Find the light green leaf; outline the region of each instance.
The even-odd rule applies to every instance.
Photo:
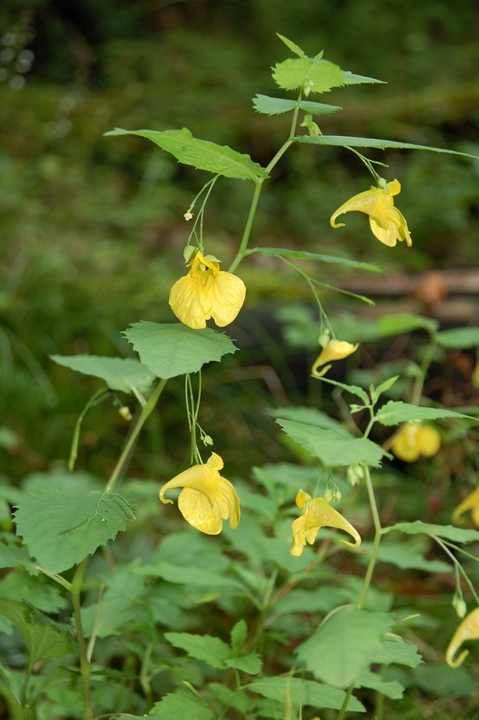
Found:
[[[297,421],[298,422],[304,423],[324,429],[329,429],[347,438],[353,438],[350,432],[339,422],[327,414],[315,408],[303,407],[282,407],[278,408],[268,408],[264,413],[271,417]]]
[[[180,323],[168,324],[158,324],[153,322],[143,321],[132,325],[122,333],[133,346],[140,356],[141,361],[160,378],[169,378],[188,373],[198,372],[205,363],[219,361],[224,354],[234,353],[237,349],[229,337],[222,333],[217,332],[209,328],[194,330]]]
[[[18,533],[24,540],[30,552],[41,566],[51,573],[58,573],[68,569],[82,560],[88,555],[94,553],[98,547],[115,538],[118,532],[125,530],[127,521],[133,520],[134,516],[126,500],[117,494],[103,494],[99,490],[88,493],[75,495],[57,492],[38,496],[29,496],[18,503],[15,518]]]
[[[392,564],[401,569],[414,569],[437,573],[452,572],[452,567],[447,563],[440,560],[427,560],[418,552],[400,543],[384,543],[380,545],[377,557],[378,561],[384,562]],[[372,543],[363,543],[361,547],[361,551],[370,554],[372,547]]]
[[[375,420],[385,426],[391,426],[400,424],[407,421],[417,421],[438,419],[445,418],[457,418],[476,419],[464,414],[444,408],[428,408],[414,405],[398,401],[390,401],[380,408],[376,416]]]
[[[293,52],[299,56],[301,58],[305,57],[305,53],[304,52],[300,47],[290,40],[284,36],[278,33],[276,33],[278,38]]]
[[[439,326],[439,322],[436,320],[408,313],[398,313],[383,316],[376,321],[376,332],[378,337],[387,337],[410,332],[417,329],[426,329],[431,335],[435,332]]]
[[[253,100],[253,106],[256,111],[270,116],[277,115],[294,110],[297,105],[297,101],[266,96],[258,93]],[[300,109],[308,113],[316,115],[322,115],[331,114],[342,109],[340,106],[313,102],[303,100],[299,104]]]
[[[16,448],[19,440],[19,436],[14,431],[9,428],[5,426],[0,426],[0,447],[8,450],[12,450]]]
[[[144,365],[137,360],[129,358],[105,357],[90,355],[80,355],[72,356],[50,355],[51,359],[58,364],[86,375],[102,378],[110,389],[131,393],[135,387],[141,391],[148,390],[155,379],[155,375]]]
[[[247,254],[258,252],[262,255],[268,257],[287,257],[293,259],[298,259],[313,260],[327,263],[340,264],[364,270],[368,270],[374,272],[382,272],[378,266],[345,258],[340,258],[333,256],[315,253],[278,248],[257,248],[251,249]]]
[[[162,720],[213,720],[214,714],[207,704],[198,696],[184,691],[180,691],[176,693],[169,693],[159,702],[155,704],[149,715]],[[140,716],[134,716],[124,715],[123,718],[133,718],[140,720]],[[144,720],[145,716],[141,716],[141,720]]]
[[[328,708],[340,710],[347,695],[343,690],[313,681],[290,677],[272,677],[256,680],[247,686],[251,691],[273,700],[284,703],[286,685],[289,685],[293,705],[297,708],[303,706],[312,706],[318,708]],[[364,712],[365,708],[359,700],[352,696],[349,701],[347,708],[350,712]]]
[[[452,668],[446,664],[443,664],[438,666],[426,665],[419,666],[414,673],[417,683],[422,690],[429,693],[434,693],[440,696],[445,696],[452,693],[457,697],[471,697],[476,688],[477,684],[474,678],[465,667]]]
[[[379,664],[385,664],[387,665],[395,663],[402,664],[414,668],[418,666],[422,661],[422,657],[418,654],[416,645],[410,643],[406,643],[399,635],[395,639],[387,637],[383,646],[375,655],[373,662]]]
[[[220,683],[213,682],[208,684],[208,690],[221,702],[236,709],[245,716],[251,708],[254,701],[245,691],[237,689],[233,690],[225,685]]]
[[[358,397],[367,405],[371,402],[365,390],[358,386],[354,385],[348,385],[331,379],[326,377],[318,378],[323,382],[334,385],[341,388]]]
[[[371,391],[371,396],[373,403],[376,403],[382,393],[387,392],[396,382],[399,378],[399,376],[395,376],[388,379],[382,383],[376,388]]]
[[[346,136],[334,136],[322,135],[317,137],[309,136],[296,136],[293,141],[309,144],[343,147],[365,147],[381,149],[391,148],[424,150],[467,157],[479,160],[479,156],[473,155],[469,153],[461,152],[447,149],[387,140],[368,138],[362,138]]]
[[[364,687],[372,689],[392,699],[401,699],[403,696],[404,686],[396,680],[390,681],[384,681],[382,677],[375,673],[369,670],[361,671],[355,684],[355,687],[359,688]]]
[[[376,84],[378,83],[383,84],[387,84],[386,82],[375,78],[360,75],[352,73],[349,71],[344,71],[344,85],[363,84]]]
[[[243,646],[246,639],[248,630],[247,625],[243,618],[236,623],[231,631],[230,635],[231,639],[231,646],[233,650],[238,655]]]
[[[333,686],[344,688],[356,679],[361,671],[369,667],[377,653],[383,648],[385,639],[384,634],[390,630],[393,620],[391,615],[381,612],[367,612],[348,605],[333,613],[308,640],[297,648],[299,660],[319,679]]]
[[[393,531],[398,531],[413,535],[418,534],[425,534],[433,538],[438,537],[457,542],[465,543],[479,540],[479,531],[456,528],[450,525],[443,526],[443,525],[428,524],[420,521],[399,523],[387,528],[383,528],[383,534]]]
[[[108,136],[133,135],[147,138],[164,150],[172,154],[181,163],[193,166],[198,169],[204,170],[230,178],[256,181],[269,177],[268,172],[246,154],[241,154],[227,146],[221,146],[211,142],[194,138],[187,128],[180,130],[154,131],[148,130],[129,131],[118,128],[104,134]]]
[[[229,658],[224,661],[226,666],[240,670],[249,674],[256,675],[261,671],[262,665],[262,661],[260,657],[255,651],[247,655],[239,657]]]
[[[225,659],[231,659],[232,655],[232,650],[228,645],[218,638],[208,635],[198,635],[187,633],[168,632],[164,634],[165,639],[175,647],[183,649],[193,658],[204,661],[213,667],[220,669],[225,669]]]
[[[7,618],[19,631],[28,649],[30,661],[32,665],[41,660],[58,657],[73,652],[73,647],[70,637],[65,633],[61,633],[51,627],[30,622],[30,615],[27,607],[18,602],[5,600],[0,598],[0,614]]]
[[[288,59],[275,65],[273,69],[273,78],[279,87],[288,90],[294,90],[300,88],[309,88],[311,92],[316,92],[320,93],[328,91],[332,88],[344,85],[344,73],[340,67],[328,61],[321,59],[312,59],[305,57],[298,59]]]
[[[380,467],[383,451],[381,447],[367,439],[347,438],[343,435],[330,430],[324,430],[316,426],[295,421],[284,420],[279,417],[276,421],[291,438],[316,457],[320,458],[324,465],[332,467],[348,466],[365,462],[374,467]]]
[[[436,338],[439,345],[446,348],[455,348],[464,349],[474,347],[479,347],[479,328],[475,327],[467,327],[463,328],[455,328],[437,333]]]

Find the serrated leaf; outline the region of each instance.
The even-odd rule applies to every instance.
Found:
[[[350,606],[339,609],[326,620],[315,634],[297,648],[299,660],[319,679],[333,686],[344,688],[356,679],[361,671],[368,668],[376,655],[384,647],[385,633],[390,630],[393,620],[391,615],[381,612],[369,612]]]
[[[395,383],[399,378],[399,376],[395,376],[388,379],[382,383],[376,388],[371,391],[371,396],[374,403],[376,403],[381,394],[388,391]]]
[[[249,674],[256,675],[261,671],[262,665],[262,661],[260,657],[255,651],[247,655],[239,657],[229,658],[224,661],[226,666],[240,670]]]
[[[41,660],[58,657],[73,652],[73,647],[70,637],[65,633],[61,633],[49,626],[36,624],[30,621],[30,615],[28,609],[22,604],[18,602],[5,600],[0,598],[0,614],[7,618],[19,631],[28,649],[30,662],[32,665]]]
[[[178,691],[180,692],[167,694],[161,701],[156,703],[148,715],[163,720],[213,720],[214,714],[207,704],[199,697],[190,693],[183,691]],[[140,718],[140,716],[134,716],[124,715],[125,718]],[[145,716],[141,716],[143,720]]]
[[[220,360],[223,355],[236,352],[237,348],[226,334],[215,331],[209,328],[194,330],[180,323],[168,324],[159,324],[147,321],[132,324],[123,334],[133,346],[140,356],[141,361],[145,365],[160,378],[169,378],[188,373],[198,372],[205,363]]]
[[[379,467],[384,452],[380,446],[367,439],[347,438],[343,435],[330,430],[324,430],[316,426],[295,421],[279,419],[275,420],[292,439],[319,459],[328,467],[337,467],[353,465],[365,462],[374,467]]]
[[[246,639],[248,630],[247,625],[243,618],[236,623],[231,631],[230,635],[231,639],[231,646],[233,650],[238,655],[243,646]]]
[[[379,267],[371,264],[344,258],[304,251],[297,251],[288,249],[276,248],[253,248],[248,254],[258,252],[262,255],[268,257],[285,257],[293,259],[301,259],[318,261],[328,263],[341,264],[359,269],[375,272],[382,272]]]
[[[295,707],[310,706],[321,708],[341,709],[346,695],[344,691],[318,682],[290,677],[273,677],[256,680],[247,686],[251,691],[273,700],[284,703],[286,685],[289,685],[292,703]],[[365,708],[361,702],[352,696],[348,703],[347,709],[351,712],[364,712]]]
[[[51,573],[60,573],[78,563],[88,555],[94,553],[98,547],[115,538],[118,532],[125,530],[127,521],[133,520],[134,516],[126,500],[116,493],[104,494],[98,491],[74,495],[59,492],[35,496],[29,496],[18,503],[15,518],[18,533],[24,540],[31,554],[44,569]]]
[[[479,328],[475,327],[467,327],[463,328],[455,328],[437,333],[436,338],[439,345],[446,348],[455,348],[464,349],[474,347],[479,347]]]
[[[328,61],[321,59],[312,59],[306,57],[297,59],[288,59],[275,65],[273,69],[273,78],[278,86],[286,90],[293,90],[308,87],[311,92],[316,92],[320,93],[329,91],[331,88],[344,85],[344,73],[340,67]]]
[[[330,136],[326,135],[316,136],[305,136],[296,136],[293,141],[309,144],[342,147],[364,147],[381,149],[383,150],[387,148],[425,150],[441,153],[456,155],[475,159],[479,159],[479,156],[468,153],[441,148],[394,141],[370,138],[361,138],[349,136]]]
[[[444,408],[428,408],[414,405],[398,401],[390,401],[380,408],[376,415],[375,420],[385,426],[392,426],[400,424],[407,421],[417,421],[447,418],[455,418],[476,419],[464,414]]]
[[[404,686],[396,680],[390,681],[386,681],[379,675],[369,670],[364,670],[360,672],[355,685],[356,688],[366,687],[375,690],[383,695],[392,699],[401,699],[403,696]]]
[[[325,413],[315,408],[303,407],[281,407],[277,408],[268,408],[264,413],[271,417],[295,421],[308,424],[319,428],[332,430],[346,438],[353,438],[350,432],[339,422]]]
[[[387,337],[410,332],[417,329],[425,329],[431,334],[435,332],[439,326],[439,322],[436,320],[408,313],[398,313],[396,314],[386,315],[378,319],[376,323],[376,332],[379,337]]]
[[[385,664],[387,665],[395,663],[402,664],[414,668],[418,666],[422,661],[422,657],[418,654],[416,645],[410,643],[406,643],[399,635],[395,639],[387,637],[383,646],[375,655],[373,662],[379,664]]]
[[[133,135],[147,138],[164,150],[172,154],[181,163],[193,166],[198,169],[204,170],[230,178],[256,181],[269,177],[268,172],[246,154],[241,154],[227,146],[221,146],[211,142],[194,138],[187,128],[180,130],[154,131],[148,130],[129,131],[118,128],[104,134],[108,136]]]
[[[276,33],[278,38],[286,45],[289,49],[300,57],[305,57],[305,53],[304,52],[300,47],[290,40],[284,36],[278,33]]]
[[[232,651],[230,647],[220,639],[209,635],[197,635],[185,633],[168,632],[164,634],[165,639],[175,647],[183,649],[193,658],[204,661],[215,668],[224,669],[226,666],[224,660],[231,659]]]
[[[294,110],[298,103],[294,100],[284,99],[257,94],[253,100],[253,105],[256,111],[270,116],[277,115]],[[315,115],[322,115],[331,114],[343,109],[339,106],[307,101],[302,101],[298,104],[300,109],[308,113]]]
[[[4,568],[8,567],[15,568],[23,568],[31,575],[38,575],[38,571],[35,566],[26,547],[19,545],[19,540],[12,533],[0,533],[0,568]]]
[[[103,379],[110,389],[131,393],[135,387],[141,391],[148,390],[155,379],[155,375],[144,365],[135,359],[129,358],[104,357],[91,355],[80,355],[72,356],[50,355],[50,359],[58,364],[83,374]]]
[[[479,531],[456,528],[450,525],[440,525],[424,523],[420,521],[399,523],[387,528],[383,528],[383,535],[392,531],[398,531],[413,535],[420,534],[425,534],[433,538],[439,537],[456,542],[466,543],[479,540]]]
[[[387,84],[386,82],[378,79],[366,76],[355,74],[349,71],[344,71],[344,85],[363,84],[373,84],[378,83],[383,84]]]

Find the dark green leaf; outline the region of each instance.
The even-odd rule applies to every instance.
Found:
[[[475,690],[477,683],[465,667],[452,668],[446,664],[437,666],[423,665],[417,667],[414,674],[419,687],[426,692],[435,694],[442,696],[453,694],[458,697],[471,697]]]
[[[289,677],[273,677],[256,680],[247,686],[252,691],[270,699],[284,703],[286,685],[289,685],[292,703],[297,708],[304,705],[322,708],[341,709],[346,695],[344,691],[318,682]],[[353,695],[349,701],[347,708],[350,712],[364,712],[365,708]]]
[[[0,538],[0,568],[12,567],[23,568],[32,575],[38,575],[38,571],[35,566],[26,547],[18,545],[20,540],[10,533],[1,533]]]
[[[144,365],[137,360],[129,358],[105,357],[90,355],[62,356],[51,354],[50,358],[56,363],[86,375],[102,378],[111,389],[131,393],[135,387],[141,391],[148,390],[155,379],[155,375]]]
[[[425,534],[433,538],[437,537],[446,539],[455,542],[467,543],[479,540],[479,531],[456,528],[450,525],[445,526],[441,525],[429,524],[418,521],[410,522],[399,523],[390,527],[382,529],[384,534],[393,531],[398,531],[413,535],[418,534]]]
[[[262,663],[260,656],[255,652],[254,652],[244,656],[225,659],[225,665],[228,667],[237,669],[252,675],[256,675],[261,671]]]
[[[428,408],[414,405],[398,401],[390,401],[380,408],[376,416],[375,420],[385,426],[392,426],[400,424],[407,421],[417,421],[438,419],[445,418],[457,418],[476,419],[464,414],[444,408]]]
[[[180,692],[167,694],[161,701],[156,703],[150,713],[151,716],[165,720],[212,720],[214,717],[214,713],[209,707],[200,697],[184,691],[178,691]],[[123,718],[131,718],[132,716],[126,715]],[[140,720],[140,716],[133,716],[136,719]],[[141,720],[144,720],[145,716],[141,716]]]
[[[161,561],[154,564],[140,566],[135,569],[136,574],[156,577],[160,577],[169,582],[180,584],[191,585],[202,587],[212,587],[217,588],[221,587],[238,588],[244,589],[238,581],[208,570],[200,566],[175,564]]]
[[[7,618],[19,631],[28,649],[29,653],[30,663],[33,664],[41,660],[53,658],[68,654],[73,651],[73,647],[70,637],[65,633],[61,633],[51,627],[35,624],[30,621],[29,611],[25,606],[18,602],[0,599],[0,614]]]
[[[334,256],[326,255],[304,251],[300,251],[278,248],[255,248],[250,252],[258,252],[262,255],[268,257],[285,257],[293,259],[301,259],[318,261],[328,263],[341,264],[360,269],[375,272],[382,272],[379,267],[371,264],[344,258],[339,258]]]
[[[373,662],[379,664],[384,664],[388,665],[394,663],[403,664],[412,668],[416,667],[423,661],[417,651],[417,647],[413,644],[407,643],[399,636],[395,638],[386,638],[383,648],[378,651],[375,655]]]
[[[197,635],[186,633],[168,632],[164,634],[165,639],[175,647],[183,649],[192,657],[206,662],[213,667],[220,669],[226,668],[225,660],[232,658],[232,650],[228,645],[218,638],[208,635]]]
[[[194,138],[187,128],[180,130],[156,131],[147,130],[129,131],[117,128],[104,134],[108,136],[133,135],[147,138],[166,151],[172,154],[181,163],[193,166],[198,169],[204,170],[230,178],[257,181],[268,177],[268,172],[257,163],[253,162],[248,154],[241,154],[227,146],[221,146],[211,142]]]
[[[414,569],[437,573],[452,572],[452,567],[447,563],[440,560],[428,560],[422,556],[419,552],[400,543],[394,543],[384,542],[380,545],[377,557],[378,561],[384,562],[392,564],[401,569]],[[367,553],[367,557],[371,553],[372,543],[363,543],[360,550]]]
[[[457,155],[475,159],[479,159],[479,156],[473,155],[469,153],[461,152],[447,149],[387,140],[368,138],[363,138],[344,136],[332,136],[322,135],[317,137],[309,136],[298,136],[293,139],[301,143],[331,146],[344,147],[364,147],[382,149],[391,148],[425,150],[442,153]]]
[[[463,328],[455,328],[437,333],[436,338],[439,345],[446,348],[455,348],[464,349],[474,347],[479,347],[479,328],[475,327],[467,327]]]
[[[403,696],[404,686],[396,680],[390,681],[386,681],[379,675],[368,670],[361,671],[355,684],[355,687],[359,688],[364,687],[372,689],[392,699],[401,699]]]
[[[269,408],[264,413],[272,417],[295,421],[308,424],[319,428],[332,430],[338,434],[346,438],[353,438],[350,432],[339,422],[327,414],[315,408],[303,407],[282,407],[278,408]]]
[[[180,323],[170,324],[160,324],[144,321],[132,325],[123,334],[139,354],[142,362],[160,378],[169,378],[188,373],[198,372],[205,363],[213,361],[219,361],[224,354],[234,353],[237,349],[229,337],[222,333],[217,332],[209,328],[194,330]]]
[[[234,626],[230,633],[231,639],[231,646],[233,650],[236,654],[239,654],[245,642],[247,635],[248,630],[247,625],[244,619],[240,619]]]

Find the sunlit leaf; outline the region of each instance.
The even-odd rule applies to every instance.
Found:
[[[295,100],[276,98],[258,94],[253,99],[253,103],[254,109],[258,112],[272,116],[294,110],[298,104]],[[299,104],[299,108],[308,113],[315,115],[322,115],[331,114],[342,109],[340,106],[313,102],[302,100]]]
[[[393,426],[408,421],[416,421],[449,418],[459,418],[474,419],[465,414],[443,408],[433,408],[418,406],[398,401],[390,401],[381,407],[376,415],[376,421],[385,426]]]
[[[468,153],[456,151],[448,149],[389,140],[369,138],[361,138],[349,136],[330,136],[326,135],[314,136],[308,136],[298,136],[294,138],[295,141],[308,144],[343,147],[362,147],[382,149],[390,148],[424,150],[441,153],[457,155],[475,159],[479,159],[479,156]]]
[[[295,90],[299,88],[309,88],[311,92],[316,92],[320,93],[328,91],[332,88],[344,85],[344,73],[340,67],[328,61],[321,59],[312,59],[305,57],[297,59],[288,59],[275,65],[273,69],[273,78],[279,87],[288,90]]]
[[[383,529],[383,534],[393,531],[398,531],[413,535],[420,534],[425,534],[433,538],[437,537],[446,539],[455,542],[465,543],[479,540],[479,531],[457,528],[450,525],[442,525],[428,524],[421,521],[416,521],[412,522],[407,522],[399,523]]]

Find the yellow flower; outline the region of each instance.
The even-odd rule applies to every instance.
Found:
[[[169,303],[174,313],[182,323],[194,329],[201,329],[206,327],[206,320],[212,318],[218,326],[223,327],[231,323],[237,316],[244,302],[246,292],[246,288],[242,280],[237,276],[219,269],[219,261],[212,255],[203,256],[198,250],[192,263],[188,274],[177,281],[170,290]]]
[[[222,529],[222,520],[229,519],[231,529],[238,527],[240,516],[240,502],[237,494],[232,484],[220,475],[220,471],[224,466],[222,458],[213,451],[207,463],[194,466],[176,476],[162,487],[159,494],[160,499],[164,504],[174,502],[165,498],[164,494],[168,489],[182,487],[178,500],[178,506],[185,519],[197,529],[207,534],[214,535],[219,534]]]
[[[479,527],[479,486],[463,500],[454,511],[452,515],[453,522],[458,523],[461,515],[466,511],[471,510],[471,517],[476,526]]]
[[[359,345],[358,343],[354,345],[345,341],[340,341],[333,339],[328,341],[313,365],[312,370],[312,374],[317,377],[321,377],[332,367],[329,365],[318,372],[318,368],[322,365],[331,361],[342,359],[355,352]]]
[[[407,462],[414,462],[418,460],[420,456],[431,457],[439,451],[441,444],[441,439],[439,434],[435,429],[415,423],[407,423],[402,428],[394,440],[391,447],[394,454],[400,459]]]
[[[463,651],[456,660],[452,659],[464,641],[469,640],[479,639],[479,608],[477,608],[468,614],[460,624],[450,642],[446,652],[446,661],[451,667],[456,668],[460,666],[464,661],[469,652],[467,649]]]
[[[302,509],[302,515],[293,522],[292,527],[293,542],[290,554],[300,557],[307,542],[313,545],[320,527],[331,527],[345,530],[354,538],[355,542],[351,543],[345,540],[339,541],[355,549],[361,545],[361,537],[354,527],[338,512],[330,506],[325,498],[313,498],[307,493],[300,489],[297,494],[296,499],[297,506]]]
[[[369,215],[370,226],[373,233],[383,244],[394,248],[398,240],[406,240],[407,245],[411,246],[412,242],[406,220],[399,210],[394,205],[394,196],[400,193],[402,187],[397,179],[387,184],[387,190],[380,187],[373,187],[369,190],[356,195],[339,207],[331,217],[330,222],[333,228],[345,226],[343,222],[336,224],[336,218],[340,215],[352,211],[360,211]]]

